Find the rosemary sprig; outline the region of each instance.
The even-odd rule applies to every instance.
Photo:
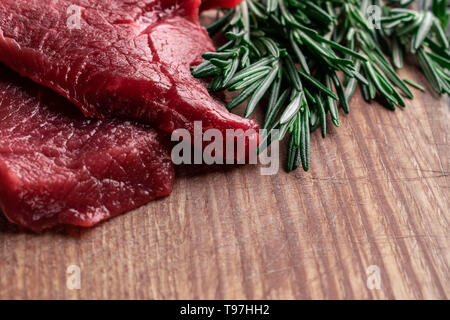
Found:
[[[446,0],[435,0],[432,4],[425,2],[421,10],[417,11],[405,8],[405,6],[400,6],[396,8],[386,8],[387,16],[383,20],[383,26],[387,33],[396,45],[395,50],[393,50],[393,60],[397,68],[402,68],[403,55],[405,51],[415,55],[424,74],[435,91],[440,94],[450,94],[450,49],[448,37],[445,32],[447,26],[449,15],[447,12],[447,7]]]
[[[349,113],[349,102],[359,83],[364,97],[368,101],[380,97],[390,109],[405,105],[404,97],[414,98],[407,85],[419,88],[418,84],[400,78],[394,70],[403,66],[403,56],[405,52],[414,54],[435,91],[449,94],[449,76],[450,55],[448,47],[448,37],[444,32],[448,19],[446,0],[434,0],[431,6],[426,4],[420,12],[405,7],[416,1],[408,0],[393,0],[389,1],[373,0],[245,0],[232,10],[220,10],[223,15],[207,28],[211,35],[221,31],[228,40],[217,52],[206,53],[202,56],[206,61],[192,70],[193,75],[198,78],[211,77],[210,91],[241,91],[226,107],[230,110],[248,100],[245,117],[250,117],[258,105],[267,107],[263,128],[269,130],[261,145],[268,145],[272,141],[289,136],[287,163],[287,171],[295,170],[301,163],[304,170],[308,170],[310,161],[310,132],[319,127],[325,139],[328,114],[334,126],[339,126],[338,104],[345,113]],[[379,8],[383,14],[377,25],[372,22],[370,8]],[[392,52],[393,65],[384,54]]]

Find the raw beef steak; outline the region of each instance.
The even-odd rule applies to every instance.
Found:
[[[194,121],[201,120],[203,131],[214,127],[224,133],[226,129],[257,129],[256,122],[231,114],[217,101],[211,97],[203,84],[191,76],[190,67],[200,63],[202,53],[215,50],[212,43],[203,27],[198,24],[197,17],[201,0],[150,0],[142,1],[120,0],[55,0],[51,1],[33,0],[0,0],[0,60],[21,74],[60,93],[78,106],[86,116],[93,116],[101,118],[112,116],[122,116],[156,124],[161,129],[170,133],[175,129],[186,128],[192,133]],[[258,141],[258,134],[252,134],[249,139]]]
[[[127,121],[86,119],[76,107],[60,96],[27,80],[22,79],[4,67],[0,65],[0,207],[8,219],[17,224],[36,231],[62,224],[70,224],[84,226],[91,226],[102,220],[112,217],[145,204],[153,199],[171,194],[174,176],[166,134],[158,132],[146,125],[133,124]]]

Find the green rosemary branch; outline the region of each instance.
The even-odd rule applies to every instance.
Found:
[[[211,35],[221,31],[228,40],[217,52],[204,53],[204,63],[191,70],[194,76],[200,78],[212,78],[209,89],[213,91],[229,90],[240,92],[226,107],[230,110],[247,100],[245,117],[250,117],[258,105],[265,108],[265,118],[263,128],[269,131],[261,145],[267,145],[276,139],[289,138],[286,170],[294,170],[301,164],[304,170],[308,170],[310,163],[310,132],[320,127],[322,136],[326,137],[326,125],[328,115],[335,126],[339,126],[338,104],[345,113],[349,113],[349,102],[359,83],[364,97],[368,101],[380,97],[390,109],[405,105],[403,97],[414,98],[407,85],[422,88],[410,80],[401,80],[394,69],[403,66],[403,53],[408,52],[416,55],[423,71],[437,93],[449,93],[449,60],[448,37],[444,32],[448,19],[446,0],[434,0],[431,6],[425,5],[422,11],[407,9],[413,0],[392,0],[387,2],[378,0],[245,0],[232,10],[220,10],[221,16],[207,28]],[[393,64],[386,58],[385,53],[392,53]],[[381,14],[380,19],[375,19],[378,8]],[[266,103],[260,103],[265,98]]]
[[[403,67],[403,54],[407,52],[415,55],[424,74],[435,91],[440,94],[450,94],[450,55],[448,35],[445,32],[449,16],[447,12],[447,7],[446,0],[434,0],[431,6],[425,2],[421,11],[416,11],[402,7],[398,8],[386,8],[387,15],[382,19],[383,27],[392,40],[393,45],[392,58],[397,69]]]

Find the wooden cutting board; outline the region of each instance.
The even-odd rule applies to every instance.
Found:
[[[318,131],[311,135],[311,169],[307,174],[301,170],[288,174],[282,170],[275,176],[261,176],[258,166],[228,167],[185,166],[177,168],[177,181],[172,195],[90,229],[70,228],[37,235],[20,231],[0,214],[0,298],[26,299],[107,299],[390,299],[435,298],[448,299],[450,295],[449,170],[449,107],[446,99],[435,96],[415,67],[401,71],[401,76],[410,78],[426,86],[428,93],[414,92],[416,100],[407,102],[406,110],[388,111],[375,103],[366,104],[358,93],[352,102],[350,115],[340,114],[341,129],[330,128],[327,139],[323,140]],[[80,290],[67,285],[67,279],[73,279],[71,264],[80,267]]]

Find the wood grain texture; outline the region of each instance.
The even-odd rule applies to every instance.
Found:
[[[388,111],[375,103],[366,104],[358,92],[351,104],[351,115],[341,115],[341,129],[330,128],[327,139],[322,140],[318,131],[311,136],[312,164],[308,174],[300,170],[290,174],[283,172],[273,176],[261,176],[257,166],[209,168],[202,166],[178,167],[174,193],[169,197],[89,229],[69,228],[36,235],[19,230],[0,215],[0,298],[9,299],[234,299],[448,299],[450,295],[449,170],[449,128],[450,114],[446,99],[434,96],[429,86],[427,94],[414,90],[415,100],[407,102],[406,110]],[[66,268],[73,263],[81,268],[81,290],[69,290],[66,286]],[[380,268],[381,290],[368,290],[366,269],[373,264]],[[425,84],[424,78],[413,67],[402,70],[401,75]]]

